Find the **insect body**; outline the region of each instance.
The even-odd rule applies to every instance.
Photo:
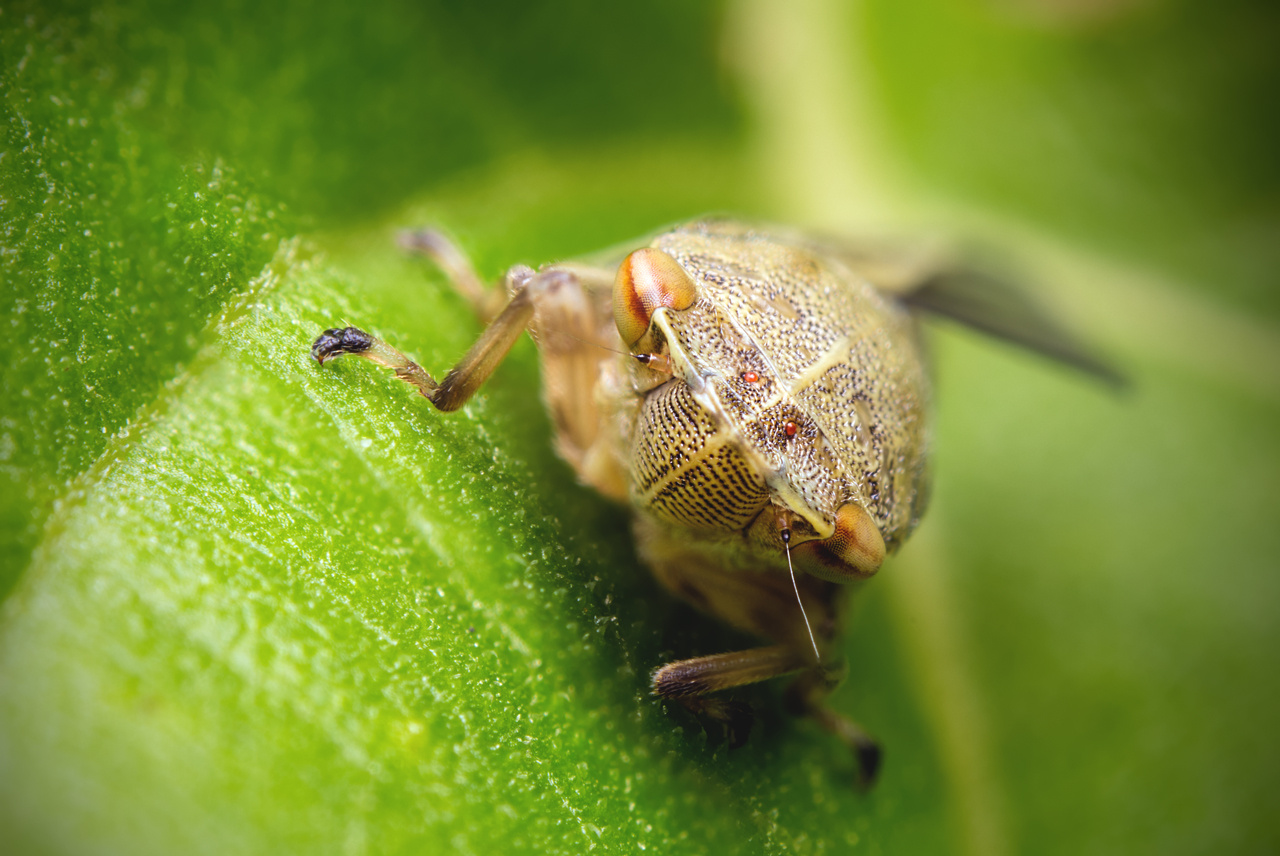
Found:
[[[434,232],[417,233],[409,244],[435,257],[489,325],[467,355],[439,383],[402,353],[355,327],[324,331],[311,350],[318,362],[349,352],[391,368],[443,411],[457,409],[481,386],[525,328],[531,330],[543,358],[546,402],[556,424],[558,450],[587,485],[634,508],[640,554],[664,586],[694,606],[769,643],[749,650],[700,656],[663,665],[653,673],[653,692],[728,723],[740,743],[750,726],[749,711],[712,695],[721,690],[793,673],[789,700],[853,747],[866,783],[878,769],[879,749],[860,727],[822,705],[844,669],[837,647],[848,584],[868,578],[917,525],[927,497],[929,383],[917,333],[917,309],[937,308],[1105,375],[1072,341],[1017,297],[983,304],[981,295],[1010,296],[952,273],[922,266],[891,289],[863,278],[866,260],[839,246],[728,221],[707,220],[677,227],[626,257],[616,269],[582,265],[516,266],[506,274],[507,303],[499,310],[458,250]]]

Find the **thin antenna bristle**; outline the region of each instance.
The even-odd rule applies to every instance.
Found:
[[[669,357],[664,354],[652,354],[644,353],[638,354],[610,347],[578,336],[565,330],[549,327],[542,327],[541,332],[565,336],[587,345],[595,347],[608,352],[631,357],[659,372],[672,374]]]
[[[796,597],[815,655],[816,660],[820,662],[821,658],[817,644],[799,592],[790,551],[791,530],[785,527],[780,531],[786,552],[791,579]]]
[[[543,326],[540,330],[544,333],[548,333],[565,336],[587,345],[602,349],[603,350],[625,356],[636,356],[629,352],[610,347],[595,341],[583,338],[572,333],[566,330],[550,327]]]
[[[652,369],[661,373],[672,374],[672,370],[669,356],[664,354],[640,353],[642,354],[632,354],[633,357],[643,364]]]

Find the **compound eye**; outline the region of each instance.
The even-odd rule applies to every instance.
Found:
[[[831,537],[820,541],[810,541],[800,544],[794,551],[796,566],[818,577],[837,582],[845,582],[873,575],[885,559],[886,547],[878,527],[868,511],[855,502],[847,502],[838,509],[835,530]]]
[[[645,248],[631,253],[623,262],[616,277],[614,289],[614,312],[616,325],[622,338],[629,346],[640,340],[649,328],[653,314],[660,306],[679,310],[689,308],[696,300],[698,289],[690,277],[673,257],[659,249]]]

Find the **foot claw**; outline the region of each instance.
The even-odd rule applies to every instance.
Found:
[[[374,338],[357,327],[326,329],[314,342],[311,349],[311,355],[322,366],[325,361],[344,354],[360,354],[370,349],[374,343]]]
[[[855,756],[859,769],[859,786],[863,789],[869,789],[876,781],[883,757],[881,747],[873,741],[869,740],[856,742],[853,747]]]

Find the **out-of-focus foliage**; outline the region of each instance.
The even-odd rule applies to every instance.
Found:
[[[1276,678],[1280,478],[1280,350],[1275,333],[1276,116],[1260,107],[1275,85],[1275,16],[1262,4],[1204,12],[1170,3],[868,2],[840,18],[832,4],[797,4],[794,21],[842,21],[844,37],[792,44],[771,28],[747,50],[734,40],[770,15],[763,5],[610,7],[181,3],[31,4],[0,10],[0,80],[6,123],[0,166],[0,323],[9,334],[0,382],[0,587],[8,593],[0,633],[0,837],[20,852],[627,852],[700,853],[1269,851],[1280,843],[1268,798],[1280,786]],[[906,191],[1014,222],[1009,253],[1043,264],[1054,298],[1125,363],[1135,387],[1125,398],[965,333],[934,336],[939,392],[937,499],[921,533],[866,591],[847,646],[853,674],[833,699],[888,746],[883,781],[869,796],[851,789],[852,764],[818,728],[785,717],[775,687],[750,692],[762,721],[749,746],[730,754],[691,717],[647,697],[647,671],[665,659],[744,643],[662,596],[633,556],[625,511],[603,506],[552,456],[532,345],[523,342],[475,403],[446,417],[366,363],[314,367],[306,348],[320,327],[359,321],[443,370],[479,330],[440,276],[394,250],[394,229],[431,221],[450,228],[490,278],[508,265],[582,254],[709,209],[773,215],[780,164],[757,141],[813,129],[773,127],[768,99],[842,89],[793,77],[797,57],[844,46],[824,67],[852,76]],[[1042,256],[1054,240],[1143,270]]]
[[[955,194],[1044,226],[1110,254],[1143,261],[1181,282],[1194,284],[1243,308],[1280,316],[1276,272],[1280,267],[1280,160],[1273,156],[1280,141],[1280,114],[1268,108],[1280,76],[1280,8],[1265,2],[1196,3],[1185,0],[1007,0],[912,3],[871,0],[863,16],[869,62],[890,135],[930,193]]]

